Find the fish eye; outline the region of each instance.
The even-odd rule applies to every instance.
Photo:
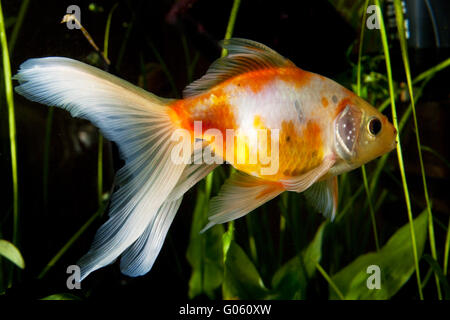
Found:
[[[369,120],[368,125],[368,129],[370,133],[374,136],[378,135],[378,134],[381,130],[382,129],[382,125],[381,121],[377,118],[373,118]]]

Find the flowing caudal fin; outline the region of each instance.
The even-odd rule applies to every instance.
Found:
[[[189,164],[184,170],[177,184],[161,206],[144,232],[133,245],[126,249],[121,259],[121,269],[122,273],[133,277],[142,275],[148,272],[151,268],[162,247],[165,237],[170,226],[181,203],[183,195],[200,180],[201,180],[218,165],[215,164],[211,165],[205,164]]]
[[[143,234],[129,247],[125,250],[121,258],[120,267],[123,274],[134,277],[144,275],[150,270],[154,262],[160,251],[169,228],[182,201],[182,196],[176,200],[172,201],[165,201],[153,216],[153,218],[146,228]]]
[[[15,89],[18,93],[33,101],[62,108],[69,111],[73,116],[87,119],[97,126],[106,137],[116,143],[125,162],[125,166],[118,171],[117,178],[119,189],[112,195],[109,219],[100,228],[89,251],[79,262],[82,280],[93,271],[111,263],[129,247],[122,262],[122,269],[131,275],[143,274],[150,269],[160,249],[166,234],[181,201],[182,195],[179,191],[177,199],[165,200],[180,180],[186,165],[173,163],[170,157],[175,142],[170,139],[175,128],[169,116],[169,100],[159,98],[129,83],[98,69],[77,61],[65,58],[51,57],[47,58],[29,60],[22,64],[15,78],[21,84]]]

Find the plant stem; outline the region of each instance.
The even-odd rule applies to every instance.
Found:
[[[370,215],[371,218],[373,231],[376,248],[378,252],[380,247],[379,244],[375,216],[372,201],[371,194],[368,183],[365,165],[361,165],[361,170],[363,178],[364,187],[366,192]],[[356,94],[361,97],[361,68],[362,52],[365,26],[367,6],[368,6],[369,0],[366,0],[363,9],[362,25],[361,30],[360,37],[358,54],[357,71],[357,83]]]
[[[441,70],[450,66],[450,58],[447,58],[447,59],[443,61],[437,65],[427,70],[420,74],[415,78],[413,79],[412,84],[414,85],[421,81],[434,75],[436,72],[441,71]]]
[[[115,3],[113,7],[111,9],[108,15],[107,21],[105,29],[104,42],[104,49],[103,51],[104,57],[108,58],[109,39],[110,29],[112,17],[113,12],[114,12],[118,5],[118,3]]]
[[[379,251],[380,249],[379,241],[378,239],[376,222],[375,218],[375,214],[371,197],[371,193],[370,190],[368,183],[365,166],[361,166],[361,171],[363,176],[363,180],[364,186],[366,192],[370,215],[372,223],[372,227],[373,231],[375,244],[376,246],[376,250]]]
[[[232,36],[235,24],[236,19],[240,4],[240,0],[234,0],[229,19],[224,39],[230,39]],[[222,51],[221,55],[222,57],[226,56],[227,52],[227,50],[223,48]]]
[[[103,206],[98,209],[80,229],[72,236],[69,240],[58,252],[47,264],[38,276],[37,279],[42,279],[46,274],[57,262],[72,245],[85,231],[92,223],[98,217],[102,214],[103,210]]]
[[[420,139],[419,130],[415,108],[414,97],[409,62],[407,45],[405,36],[403,12],[402,5],[400,0],[394,0],[395,13],[397,22],[397,26],[402,55],[410,99],[414,125],[421,172],[424,192],[424,195],[426,202],[428,217],[428,226],[429,238],[432,256],[435,261],[438,261],[437,257],[433,222],[433,218],[426,180],[426,175],[423,160]],[[438,274],[435,272],[435,279],[439,301],[442,300],[442,296]]]
[[[363,11],[362,24],[359,42],[358,56],[357,67],[357,87],[356,92],[357,90],[357,95],[360,96],[361,88],[361,68],[362,52],[364,35],[366,16],[366,9],[368,5],[369,1],[370,0],[365,0],[365,3],[363,7],[364,9]]]
[[[8,109],[9,136],[10,140],[11,165],[12,173],[13,195],[13,224],[12,243],[17,246],[18,234],[19,206],[18,183],[17,160],[16,133],[15,114],[14,107],[13,90],[11,76],[10,58],[9,55],[7,38],[5,28],[2,6],[0,0],[0,39],[2,51],[3,69],[6,100]]]
[[[450,246],[450,217],[449,219],[449,223],[448,223],[446,239],[444,253],[443,272],[444,276],[446,276],[448,271],[448,262]]]
[[[225,39],[230,39],[232,36],[236,19],[240,4],[240,0],[234,0],[229,19],[225,35]],[[228,221],[228,229],[226,233],[227,233],[230,240],[234,238],[234,221],[230,221],[229,223]],[[223,250],[224,254],[224,263],[225,263],[229,246],[229,241],[226,242],[228,243],[224,246]],[[221,57],[225,57],[227,55],[227,51],[223,48],[221,53]]]
[[[341,291],[339,289],[326,272],[321,266],[319,263],[316,263],[316,267],[328,283],[330,286],[337,294],[341,300],[345,300],[345,298]]]
[[[422,301],[424,299],[422,289],[419,266],[419,262],[416,239],[413,220],[410,197],[407,184],[402,152],[401,144],[398,127],[397,116],[395,101],[395,96],[390,59],[390,56],[386,31],[380,5],[379,0],[375,0],[375,4],[379,10],[376,10],[380,28],[380,32],[386,64],[386,68],[388,79],[389,90],[391,102],[391,109],[394,127],[397,131],[397,153],[399,166],[403,187],[409,222],[415,267],[419,296]]]

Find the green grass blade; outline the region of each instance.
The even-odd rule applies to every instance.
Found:
[[[232,36],[236,19],[240,4],[240,0],[234,0],[227,27],[224,39],[230,39]],[[228,230],[224,236],[224,240],[223,245],[224,245],[223,249],[224,255],[224,264],[226,261],[227,255],[231,240],[234,239],[234,221],[230,221],[228,224]],[[225,57],[227,53],[226,49],[222,49],[221,57]]]
[[[2,55],[4,79],[5,91],[8,113],[10,147],[11,157],[12,181],[13,187],[13,228],[12,243],[17,246],[18,234],[19,212],[18,176],[17,165],[16,127],[15,118],[13,91],[11,76],[11,70],[7,39],[3,14],[1,0],[0,2],[0,40],[2,51]]]
[[[363,191],[363,186],[360,186],[357,190],[357,191],[352,194],[352,195],[347,201],[344,208],[339,212],[339,214],[336,219],[336,222],[340,222],[346,214],[352,207],[353,204]]]
[[[376,10],[380,28],[380,32],[384,54],[385,58],[391,104],[391,108],[393,124],[397,131],[397,154],[403,187],[409,222],[410,226],[411,239],[415,264],[415,269],[420,299],[423,300],[423,295],[421,281],[420,277],[419,262],[415,232],[413,222],[413,218],[410,199],[404,166],[400,137],[398,134],[399,130],[398,129],[397,112],[395,102],[395,96],[391,66],[389,49],[386,31],[383,17],[381,11],[380,0],[375,0],[375,4],[379,10]]]
[[[234,29],[236,19],[240,4],[240,0],[234,0],[233,4],[228,23],[224,39],[230,39],[232,36]],[[226,56],[227,52],[223,47],[221,55],[222,57]]]
[[[420,74],[415,78],[413,79],[412,84],[414,85],[421,81],[430,77],[435,76],[433,75],[439,71],[440,71],[449,66],[450,66],[450,58],[447,58],[447,59],[435,66],[427,70]]]
[[[444,253],[443,272],[446,277],[448,270],[448,262],[450,247],[450,217],[449,219],[449,223],[448,223],[446,239]]]
[[[213,183],[213,171],[207,175],[205,183],[205,194],[207,199],[209,199],[210,196]]]
[[[376,244],[376,250],[379,251],[380,247],[378,237],[377,227],[376,225],[375,214],[371,196],[371,194],[368,182],[365,166],[363,165],[361,168],[363,179],[364,188],[366,192],[370,215],[372,224],[372,228],[374,236],[375,246]]]
[[[340,290],[339,289],[326,272],[321,266],[319,263],[316,263],[316,267],[317,269],[322,275],[328,283],[332,289],[333,289],[341,300],[345,300],[344,296]]]
[[[357,95],[360,96],[361,90],[361,67],[362,53],[364,36],[366,16],[367,11],[366,9],[368,5],[369,1],[370,0],[365,0],[362,20],[362,25],[359,42],[358,56],[357,69],[357,84],[356,82],[357,88],[356,86]]]
[[[38,276],[37,279],[42,279],[47,273],[67,251],[73,244],[88,228],[95,220],[97,218],[103,213],[104,208],[103,204],[88,220],[67,242],[57,253],[47,264]]]
[[[423,187],[427,207],[428,217],[429,238],[432,256],[435,261],[437,261],[437,257],[433,222],[433,218],[426,180],[426,175],[423,160],[421,147],[419,130],[415,108],[413,88],[412,87],[412,82],[409,63],[407,43],[406,40],[404,26],[404,21],[402,5],[400,0],[394,0],[395,12],[399,37],[401,48],[403,62],[406,75],[408,89],[411,100],[411,106],[415,130],[415,133],[418,151]],[[435,272],[435,278],[439,300],[442,300],[442,296],[439,278]]]
[[[110,29],[112,17],[113,14],[118,5],[118,3],[115,3],[113,7],[111,9],[108,15],[107,21],[105,29],[104,42],[104,48],[103,53],[105,57],[108,57],[109,39]]]
[[[367,10],[366,9],[370,1],[366,0],[363,7],[364,8],[363,13],[362,22],[362,26],[360,36],[358,53],[357,72],[357,79],[356,94],[361,97],[361,65],[363,44],[365,27],[366,15]],[[362,165],[361,168],[364,186],[366,192],[372,225],[374,236],[375,243],[377,251],[378,251],[380,247],[379,245],[378,236],[375,217],[372,200],[366,173],[365,165]]]

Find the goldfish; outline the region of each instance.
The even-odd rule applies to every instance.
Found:
[[[89,251],[78,261],[82,280],[92,272],[112,263],[120,256],[120,269],[123,274],[134,277],[143,275],[150,271],[159,253],[185,193],[223,162],[227,162],[235,168],[218,193],[210,202],[208,222],[203,232],[215,225],[237,219],[247,214],[285,191],[302,192],[317,210],[332,220],[336,216],[338,193],[337,176],[354,169],[392,150],[396,145],[397,132],[388,119],[367,102],[331,79],[299,68],[291,61],[263,44],[245,39],[233,38],[220,42],[228,54],[212,64],[205,75],[185,88],[182,99],[161,98],[113,75],[78,61],[61,57],[29,59],[22,64],[14,77],[19,83],[15,91],[32,101],[65,109],[73,116],[87,119],[97,126],[106,138],[116,143],[126,164],[117,171],[116,181],[119,188],[112,194],[108,219],[97,231]],[[215,161],[197,161],[208,153]]]

